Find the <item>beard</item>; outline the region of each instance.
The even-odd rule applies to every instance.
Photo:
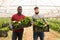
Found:
[[[18,12],[18,15],[21,15],[21,12]]]
[[[39,14],[39,12],[35,12],[35,14]]]

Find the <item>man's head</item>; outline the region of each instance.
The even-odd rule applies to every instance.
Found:
[[[39,7],[35,7],[34,10],[36,15],[37,14],[39,13]]]
[[[22,7],[20,6],[18,6],[17,10],[18,14],[21,14],[22,12]]]

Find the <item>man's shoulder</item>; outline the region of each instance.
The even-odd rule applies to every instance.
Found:
[[[39,14],[38,16],[42,18],[44,17],[44,14]]]
[[[22,14],[21,14],[24,18],[26,16]]]
[[[32,15],[32,17],[36,16],[34,15],[36,14]]]
[[[11,16],[13,17],[17,15],[18,14],[14,14],[14,15]]]
[[[20,15],[25,16],[23,14]]]

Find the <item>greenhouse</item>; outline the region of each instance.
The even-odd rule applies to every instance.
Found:
[[[22,38],[23,40],[29,40],[30,39],[30,40],[33,40],[33,25],[34,25],[34,23],[33,23],[33,18],[32,17],[35,14],[35,10],[34,9],[35,7],[38,7],[39,8],[39,14],[41,14],[41,16],[43,16],[46,19],[47,22],[49,27],[49,32],[44,32],[45,35],[44,40],[60,40],[60,0],[0,0],[0,40],[12,40],[12,33],[13,32],[11,28],[12,26],[11,25],[14,23],[14,27],[18,26],[19,23],[19,26],[23,26],[23,27],[20,28],[24,28],[23,37]],[[18,10],[17,10],[18,6],[21,6],[22,7],[22,13],[24,16],[26,16],[26,19],[25,20],[19,20],[19,22],[18,22],[16,20],[15,21],[12,21],[13,23],[11,23],[12,16],[18,12]],[[40,20],[39,21],[35,22],[35,26],[37,25],[38,26],[39,25],[39,26],[43,24],[45,26],[45,24],[43,23],[42,24],[39,24],[39,22],[43,22]],[[27,25],[28,27],[25,27],[23,25],[25,25],[26,26]],[[41,39],[38,37],[38,40],[40,39],[41,40]],[[30,26],[28,22],[30,22]],[[17,20],[19,19],[16,17]],[[16,22],[15,21],[16,21]],[[14,22],[15,22],[15,23]],[[24,23],[24,24],[23,24]],[[16,28],[15,28],[16,29]]]

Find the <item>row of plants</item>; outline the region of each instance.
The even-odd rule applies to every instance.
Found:
[[[49,24],[50,28],[60,33],[60,20],[56,19],[47,19],[47,20]]]
[[[8,19],[10,18],[2,18],[4,17],[0,18],[0,37],[7,37],[8,35],[9,28],[9,24],[8,24],[10,20]]]

